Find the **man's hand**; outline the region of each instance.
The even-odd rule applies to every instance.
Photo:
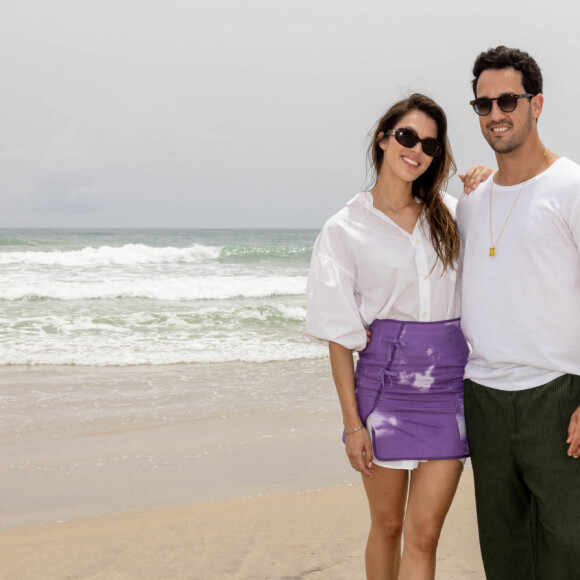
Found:
[[[569,444],[568,453],[567,451],[568,456],[571,456],[576,459],[580,456],[580,407],[578,407],[571,417],[570,423],[568,429],[568,435],[567,444]]]
[[[374,478],[374,471],[372,462],[373,456],[371,440],[367,430],[363,428],[345,436],[346,449],[347,455],[352,466],[355,470],[360,472],[369,477]]]
[[[464,174],[458,174],[464,186],[464,192],[467,194],[471,193],[480,183],[484,181],[496,170],[483,165],[474,165]]]

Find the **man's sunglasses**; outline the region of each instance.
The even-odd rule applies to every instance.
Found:
[[[474,110],[479,116],[486,116],[492,111],[493,101],[497,101],[497,104],[501,111],[508,113],[513,111],[517,108],[518,99],[523,98],[533,98],[535,95],[528,93],[521,94],[505,93],[496,98],[491,98],[483,97],[470,101],[470,105],[472,105]]]
[[[439,156],[442,152],[443,146],[436,138],[427,138],[421,139],[413,129],[409,128],[398,128],[397,130],[392,129],[385,132],[385,136],[395,135],[394,136],[398,143],[407,148],[413,148],[416,144],[420,142],[424,153],[429,156],[434,157]]]

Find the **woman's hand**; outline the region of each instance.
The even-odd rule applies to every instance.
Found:
[[[482,165],[474,165],[464,174],[458,174],[464,186],[464,192],[467,194],[471,193],[479,184],[485,181],[495,170],[495,169]]]
[[[345,445],[348,458],[353,468],[369,477],[374,477],[374,471],[372,465],[373,453],[369,434],[365,428],[361,428],[362,422],[358,412],[355,390],[354,364],[352,351],[337,343],[329,341],[329,350],[332,373],[342,409],[343,423],[346,428],[345,439]]]
[[[345,442],[347,455],[352,466],[356,470],[369,477],[374,478],[374,471],[372,462],[373,456],[371,440],[367,430],[364,428],[348,433],[345,437]]]

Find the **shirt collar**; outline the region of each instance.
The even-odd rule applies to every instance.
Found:
[[[373,198],[371,193],[367,191],[364,191],[357,194],[352,198],[348,201],[346,205],[351,205],[357,202],[362,204],[365,208],[373,208]]]

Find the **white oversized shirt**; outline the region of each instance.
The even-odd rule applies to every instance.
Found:
[[[506,223],[506,219],[522,185],[502,187],[494,184],[491,215],[495,242],[505,225],[494,256],[490,256],[490,178],[469,195],[462,195],[457,210],[457,220],[462,240],[463,266],[462,287],[462,329],[472,348],[465,376],[483,385],[502,390],[521,390],[542,385],[565,373],[580,375],[580,166],[565,158],[559,158],[545,171],[527,182]]]
[[[332,341],[352,350],[363,350],[366,345],[366,328],[376,319],[391,319],[413,321],[436,321],[459,317],[459,294],[456,290],[456,271],[448,268],[444,275],[440,260],[436,261],[436,254],[431,244],[428,224],[422,215],[411,234],[399,226],[381,211],[374,208],[372,195],[367,191],[354,196],[343,209],[326,222],[315,243],[307,285],[307,310],[305,334],[312,340],[325,344]],[[445,193],[444,200],[453,212],[457,201]]]

